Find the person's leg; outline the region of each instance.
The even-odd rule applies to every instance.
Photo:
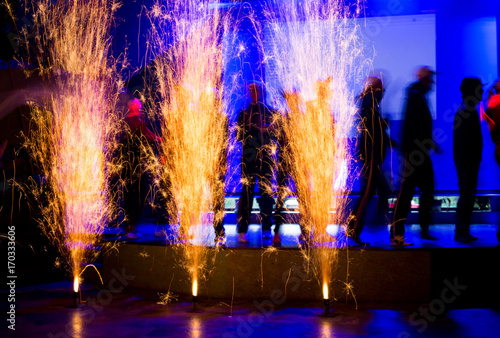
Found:
[[[123,196],[124,200],[123,202],[125,213],[125,229],[126,235],[128,239],[134,239],[140,237],[136,233],[137,224],[140,218],[141,212],[140,177],[138,177],[129,182],[125,188]]]
[[[413,167],[410,170],[408,161],[406,159],[404,173],[399,193],[394,208],[392,225],[391,226],[391,238],[398,236],[404,236],[405,232],[405,224],[407,216],[411,206],[411,202],[414,195],[416,186],[415,177],[419,168]]]
[[[366,171],[363,178],[361,186],[360,195],[352,213],[352,216],[348,224],[347,231],[347,235],[352,238],[357,242],[362,243],[360,237],[364,224],[364,219],[366,208],[369,202],[373,196],[375,191],[375,183],[377,179],[375,164],[372,157],[367,163],[365,169]]]
[[[479,164],[469,163],[457,165],[457,172],[460,195],[456,212],[456,221],[455,236],[458,237],[462,236],[462,237],[470,235],[470,224],[475,200],[478,178]]]
[[[224,192],[225,180],[225,175],[220,175],[215,181],[212,188],[213,192],[212,196],[213,200],[213,223],[215,234],[216,239],[225,237],[224,220],[225,190]]]
[[[289,185],[288,172],[284,157],[283,151],[280,147],[278,158],[277,171],[277,196],[276,207],[274,217],[274,225],[275,223],[274,233],[275,235],[279,234],[279,231],[282,224],[284,224],[285,220],[283,212],[284,212],[284,203],[289,191],[288,186]]]
[[[166,237],[169,230],[170,230],[168,225],[178,223],[178,212],[173,194],[173,188],[166,174],[164,177],[158,177],[159,183],[158,190],[155,197],[156,204],[155,207],[157,223],[159,226],[155,230],[154,237],[164,238]]]
[[[262,220],[262,231],[267,232],[271,230],[272,222],[272,214],[274,202],[272,187],[273,166],[274,162],[270,156],[264,156],[260,168],[259,182],[260,204],[260,213]]]
[[[381,163],[377,170],[377,181],[376,188],[378,196],[377,203],[377,214],[380,220],[385,224],[389,223],[388,218],[389,204],[388,199],[393,193],[393,189],[392,189],[390,180],[391,180],[390,176],[388,177],[385,176],[383,170],[383,166]]]
[[[242,162],[241,173],[242,191],[238,206],[238,218],[237,225],[238,233],[243,234],[247,234],[250,217],[254,194],[255,180],[256,175],[253,169],[255,165],[251,163],[246,163]]]
[[[434,202],[434,190],[435,186],[433,165],[432,164],[431,158],[427,156],[424,162],[420,167],[417,184],[421,192],[419,207],[419,216],[422,235],[424,237],[428,236],[429,231],[429,227],[431,223],[432,219],[432,214]]]

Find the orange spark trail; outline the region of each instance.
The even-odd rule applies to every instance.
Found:
[[[332,247],[335,240],[328,235],[326,230],[329,223],[343,225],[347,216],[345,205],[350,183],[343,175],[349,162],[348,136],[356,109],[354,105],[354,95],[350,85],[361,77],[362,46],[358,26],[351,18],[357,16],[360,6],[355,2],[350,8],[345,6],[343,1],[333,0],[320,1],[306,0],[289,0],[269,4],[266,11],[267,27],[266,32],[270,35],[266,58],[273,66],[277,83],[273,96],[282,110],[287,112],[283,119],[282,130],[288,143],[286,161],[295,183],[304,237],[315,248],[306,250],[305,256],[310,262],[321,286],[327,288],[332,281],[333,269],[336,262],[336,252]]]
[[[208,214],[212,205],[223,203],[224,195],[224,181],[228,128],[227,119],[223,113],[222,97],[224,89],[222,85],[222,49],[220,36],[228,27],[228,20],[217,10],[210,7],[213,1],[204,0],[200,1],[188,0],[186,1],[175,1],[168,6],[155,5],[149,14],[152,25],[151,37],[152,49],[155,59],[152,66],[156,85],[156,95],[150,104],[162,124],[162,142],[160,152],[162,163],[153,159],[151,164],[157,173],[160,181],[160,192],[165,196],[173,196],[167,208],[172,220],[180,218],[179,239],[185,261],[183,265],[189,273],[193,284],[199,286],[206,266],[206,249],[210,236],[214,231]],[[213,217],[224,217],[218,213]]]
[[[95,259],[98,253],[97,248],[111,207],[108,191],[108,177],[114,170],[107,158],[114,146],[111,142],[115,117],[116,89],[119,85],[116,75],[116,61],[109,58],[110,30],[118,3],[106,0],[96,0],[61,2],[55,4],[48,0],[40,0],[34,4],[35,41],[36,59],[25,62],[38,65],[37,71],[54,85],[55,89],[42,106],[34,106],[32,110],[33,127],[25,142],[47,183],[30,187],[41,207],[40,225],[44,233],[59,250],[76,281],[85,265]]]

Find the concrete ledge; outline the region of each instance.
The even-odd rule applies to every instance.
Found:
[[[212,248],[207,248],[207,266],[209,273],[199,287],[199,296],[220,299],[231,299],[234,291],[234,299],[267,299],[284,297],[288,300],[317,300],[322,298],[321,287],[311,268],[306,265],[303,253],[297,249],[266,250],[258,248],[250,248],[224,249],[217,252]],[[357,302],[426,302],[431,299],[432,285],[431,252],[427,250],[342,250],[337,250],[337,259],[332,264],[334,275],[330,288],[330,294],[337,299],[351,302],[355,300],[346,290],[346,284],[351,285]],[[136,244],[124,244],[119,247],[119,251],[112,251],[104,257],[103,267],[105,282],[113,277],[113,270],[129,275],[128,287],[146,289],[162,292],[170,291],[178,295],[187,296],[191,295],[191,282],[186,270],[182,267],[183,257],[179,247]]]

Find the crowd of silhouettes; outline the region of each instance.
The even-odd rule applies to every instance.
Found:
[[[359,196],[355,200],[350,214],[345,223],[345,235],[351,245],[365,246],[370,244],[361,239],[369,202],[377,195],[378,211],[384,215],[390,228],[389,239],[392,245],[401,247],[414,245],[405,238],[405,226],[417,188],[420,192],[418,211],[422,240],[438,241],[438,236],[430,232],[433,212],[435,188],[435,175],[431,155],[443,152],[440,146],[433,138],[433,117],[429,104],[428,95],[433,89],[436,73],[429,66],[421,66],[416,73],[416,81],[410,84],[406,91],[402,132],[398,142],[390,138],[388,120],[383,117],[382,103],[385,90],[382,78],[372,75],[365,79],[363,88],[356,100],[359,121],[356,154],[361,163]],[[286,222],[284,202],[292,193],[293,181],[288,162],[293,158],[283,126],[289,114],[308,107],[313,101],[304,103],[299,92],[281,93],[287,107],[283,112],[265,104],[264,84],[253,82],[247,86],[250,103],[238,113],[236,125],[236,137],[242,146],[241,167],[242,192],[238,204],[237,233],[240,244],[249,242],[247,233],[253,206],[255,183],[260,188],[258,201],[263,239],[272,239],[274,245],[281,245],[280,226]],[[470,243],[478,239],[469,232],[476,197],[483,144],[481,129],[481,119],[487,120],[495,147],[495,158],[500,166],[500,82],[495,82],[483,101],[484,85],[479,77],[465,77],[456,90],[461,92],[462,102],[456,112],[453,127],[453,156],[458,179],[459,196],[456,212],[455,237],[456,242]],[[139,142],[157,143],[162,140],[150,131],[141,118],[141,101],[132,98],[128,105],[128,113],[124,119],[129,130],[123,141],[123,149],[129,157],[128,166],[124,168],[127,184],[123,200],[126,216],[126,231],[128,240],[138,238],[135,227],[140,214],[139,203],[141,180],[138,168],[141,158]],[[220,169],[217,181],[223,183],[213,187],[213,195],[222,197],[213,202],[214,212],[215,243],[225,244],[224,215],[224,178],[226,174],[227,154],[220,154],[224,168]],[[392,189],[383,167],[391,148],[401,151],[404,164],[399,189]],[[317,99],[331,100],[330,78],[325,81],[318,81]],[[397,191],[392,218],[389,218],[389,197]],[[302,232],[298,242],[307,240],[312,236],[301,223]],[[227,125],[227,140],[230,134],[229,119],[224,115]],[[478,108],[482,103],[486,109],[482,117]],[[274,223],[274,236],[270,230]],[[277,188],[272,190],[274,180]]]

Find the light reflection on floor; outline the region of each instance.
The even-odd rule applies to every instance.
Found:
[[[71,282],[63,282],[17,290],[16,309],[16,331],[2,329],[2,337],[208,337],[359,337],[495,337],[500,331],[500,311],[492,309],[451,309],[438,315],[424,327],[409,320],[424,304],[361,304],[357,310],[352,303],[332,302],[332,311],[338,315],[331,318],[320,317],[322,310],[320,302],[288,303],[263,310],[257,300],[233,303],[232,312],[229,303],[212,300],[200,303],[202,313],[190,313],[191,303],[186,299],[166,305],[157,304],[157,295],[151,292],[126,289],[108,299],[99,296],[98,290],[85,284],[83,288],[83,296],[88,302],[72,309]],[[2,302],[6,301],[6,293],[2,292]]]

